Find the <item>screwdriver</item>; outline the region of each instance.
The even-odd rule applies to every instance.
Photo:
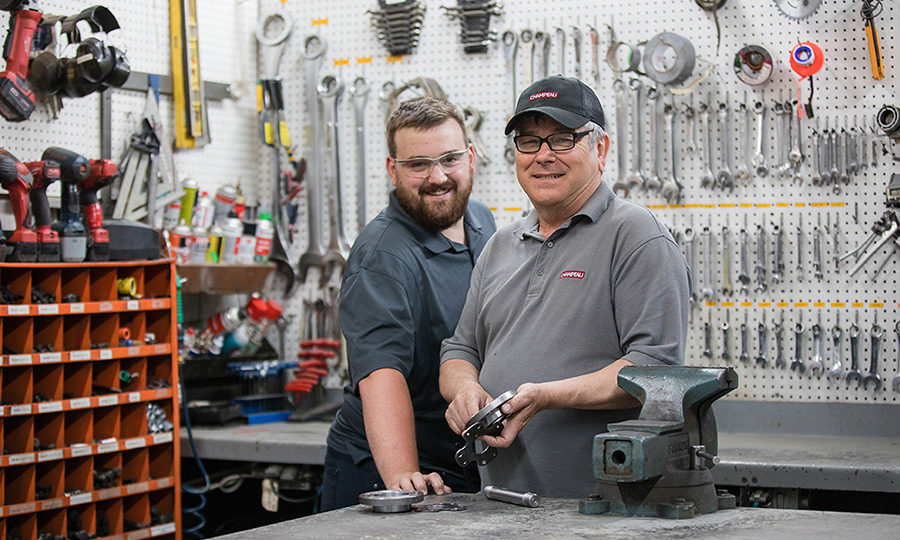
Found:
[[[882,8],[880,0],[863,0],[863,6],[861,10],[861,14],[865,22],[865,27],[868,44],[869,53],[874,79],[879,80],[884,79],[883,65],[878,34],[874,19],[880,14]]]

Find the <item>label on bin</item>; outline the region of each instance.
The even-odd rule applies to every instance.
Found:
[[[37,454],[37,458],[38,462],[57,460],[62,459],[64,456],[63,450],[59,449],[54,450],[46,451]]]
[[[127,355],[131,357],[137,356],[140,355],[140,347],[138,346],[131,346],[133,347],[128,347],[127,351]]]
[[[98,406],[109,406],[118,404],[118,396],[114,395],[107,396],[103,396],[98,398]]]
[[[99,303],[98,310],[102,312],[105,311],[112,311],[114,306],[112,302],[101,302]]]
[[[58,304],[43,304],[38,306],[38,315],[54,315],[59,313],[59,308]]]
[[[103,444],[98,445],[97,450],[98,454],[104,453],[115,452],[119,450],[119,446],[118,442],[109,443]]]
[[[27,414],[31,414],[32,410],[32,405],[18,405],[9,407],[9,412],[10,416],[20,415]]]
[[[8,358],[8,365],[30,365],[32,362],[32,355],[28,354],[20,354],[16,355],[10,355]]]
[[[40,363],[57,363],[62,361],[61,353],[57,352],[53,353],[40,353],[39,358]]]
[[[174,533],[176,530],[174,523],[168,523],[155,526],[150,528],[151,536],[157,536],[165,534]]]
[[[9,506],[9,516],[25,513],[31,513],[35,511],[36,507],[35,502],[27,503]]]
[[[93,493],[85,493],[71,496],[69,497],[70,505],[76,505],[91,502],[93,501]]]
[[[142,436],[141,438],[129,439],[125,441],[125,449],[132,449],[141,448],[146,446],[146,441]]]
[[[162,299],[153,299],[151,302],[151,308],[154,309],[161,309],[165,307],[165,301]]]
[[[173,440],[173,434],[170,432],[162,434],[154,435],[153,438],[153,444],[160,444],[170,442]]]
[[[87,408],[91,406],[91,398],[76,398],[78,399],[73,399],[69,401],[70,409],[76,409]]]
[[[133,392],[128,394],[128,401],[131,403],[139,402],[141,400],[141,396],[140,392]]]
[[[172,484],[171,478],[162,478],[164,479],[159,479],[157,482],[157,488],[160,489],[168,487]]]
[[[35,462],[35,453],[24,453],[10,456],[8,461],[9,465],[18,465],[31,463]]]
[[[101,359],[112,359],[113,357],[112,350],[110,349],[101,349],[99,353],[100,360]]]
[[[117,487],[115,488],[106,489],[97,491],[98,500],[103,500],[120,497],[121,493],[121,489]]]
[[[140,483],[130,484],[126,486],[126,491],[128,494],[141,493],[149,491],[149,484],[146,482],[142,482]]]
[[[91,350],[81,350],[79,351],[73,351],[69,353],[69,361],[86,361],[91,359]]]
[[[63,410],[63,403],[60,401],[56,401],[54,402],[43,402],[38,404],[38,412],[40,413],[59,412]]]
[[[91,446],[86,445],[84,446],[73,446],[71,450],[71,457],[81,457],[88,456],[92,455],[93,451]]]
[[[138,300],[131,300],[126,302],[126,309],[129,310],[137,310],[140,308],[140,304]]]
[[[8,315],[28,315],[30,312],[30,306],[26,305],[11,305],[7,307],[7,311]]]
[[[85,309],[85,307],[84,303],[74,303],[69,305],[69,312],[73,314],[78,313],[84,313]]]
[[[126,535],[126,540],[142,540],[150,537],[150,529],[142,529],[135,531],[131,532]]]
[[[51,500],[41,501],[41,510],[47,510],[61,508],[63,507],[63,499],[53,499]]]

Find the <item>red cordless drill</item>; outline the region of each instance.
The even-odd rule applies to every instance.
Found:
[[[59,237],[58,233],[51,228],[51,216],[46,191],[47,187],[60,178],[60,168],[58,162],[49,160],[25,163],[33,178],[30,194],[31,208],[35,224],[35,230],[39,244],[37,262],[59,262],[61,255]]]
[[[0,114],[8,120],[17,122],[26,120],[35,109],[35,96],[26,79],[32,42],[35,30],[43,14],[36,6],[36,2],[29,0],[7,1],[0,2],[0,9],[11,11],[10,26],[3,48],[3,56],[6,61],[6,70],[0,73]]]
[[[112,160],[95,160],[90,160],[90,172],[87,178],[78,182],[78,187],[80,191],[80,200],[91,239],[87,252],[87,261],[109,261],[109,240],[108,231],[103,228],[102,212],[97,195],[97,191],[113,182],[118,177],[118,168]]]
[[[43,161],[51,160],[59,164],[60,170],[60,178],[62,185],[60,216],[60,220],[51,226],[60,236],[61,257],[64,262],[80,262],[85,260],[87,247],[87,235],[82,219],[77,188],[77,184],[87,178],[91,169],[89,161],[83,156],[70,150],[58,147],[50,147],[43,152],[42,157]]]
[[[33,262],[37,260],[38,248],[36,233],[29,227],[30,218],[28,200],[28,192],[31,187],[33,179],[25,164],[20,161],[5,149],[0,149],[0,185],[9,192],[9,196],[16,222],[15,230],[6,244],[13,248],[8,260],[15,262]]]

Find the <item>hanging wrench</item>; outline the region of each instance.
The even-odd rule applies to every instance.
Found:
[[[694,244],[695,234],[692,228],[690,227],[685,230],[683,240],[685,248],[686,261],[689,268],[691,280],[692,284],[694,281],[695,268],[694,253]],[[696,305],[696,293],[692,290],[691,295],[689,300],[691,313]]]
[[[518,46],[518,35],[512,30],[505,30],[501,37],[505,59],[506,73],[511,78],[512,110],[516,109],[518,94],[516,78],[516,62]],[[504,158],[507,164],[511,165],[515,164],[515,157],[514,134],[510,133],[507,137],[507,144],[504,153]]]
[[[898,344],[898,361],[897,364],[900,369],[900,320],[895,325],[895,333],[897,334]],[[900,393],[900,373],[892,379],[892,390],[896,393]]]
[[[367,203],[366,190],[366,184],[367,180],[365,164],[365,114],[364,116],[365,106],[370,90],[369,85],[365,78],[361,76],[355,79],[349,90],[354,103],[356,134],[356,142],[357,180],[356,184],[357,192],[357,221],[358,231],[362,231],[366,224],[366,207]]]
[[[739,357],[739,360],[744,363],[749,363],[750,358],[748,352],[748,330],[747,321],[748,317],[747,312],[745,312],[744,321],[740,326],[741,340],[741,353]]]
[[[781,314],[781,318],[780,322],[774,323],[773,328],[776,340],[776,354],[775,367],[781,369],[787,365],[783,355],[783,319],[784,313],[782,310]]]
[[[728,104],[724,102],[719,102],[718,116],[722,134],[720,170],[716,174],[717,185],[722,189],[732,190],[734,186],[734,177],[730,168],[730,152],[732,144],[730,125],[729,119],[730,115]]]
[[[616,79],[613,85],[615,93],[616,147],[616,154],[618,174],[612,188],[615,193],[623,198],[627,198],[630,190],[627,181],[629,177],[627,170],[627,157],[626,146],[627,146],[626,111],[627,106],[625,93],[626,89],[624,81],[620,79]]]
[[[822,154],[820,142],[820,135],[818,118],[816,118],[811,137],[813,148],[813,155],[811,160],[813,168],[811,180],[812,185],[819,186],[823,184],[822,167]]]
[[[696,112],[692,105],[693,104],[685,104],[684,116],[687,122],[687,128],[686,145],[684,149],[689,155],[700,150],[697,140],[696,117]],[[693,94],[691,94],[691,98],[693,99]]]
[[[797,244],[796,249],[797,253],[796,280],[801,282],[804,280],[803,261],[803,254],[804,250],[803,241],[802,214],[799,218],[799,222],[797,230]]]
[[[829,174],[831,181],[835,187],[839,185],[840,178],[841,160],[841,151],[839,147],[839,141],[837,131],[833,128],[828,131],[829,144],[831,152],[830,167]]]
[[[742,185],[748,185],[750,178],[750,152],[748,147],[749,115],[750,113],[746,103],[741,102],[738,107],[739,123],[739,135],[738,139],[739,149],[739,154],[738,164],[736,167],[736,181]]]
[[[835,222],[832,231],[833,253],[833,259],[835,267],[836,272],[840,270],[840,266],[839,265],[841,256],[840,251],[840,236],[839,219],[839,215],[835,214]]]
[[[639,187],[643,187],[645,183],[645,178],[641,169],[642,159],[641,137],[642,123],[642,118],[640,105],[641,89],[642,85],[639,79],[633,77],[629,82],[629,87],[631,91],[632,141],[631,169],[626,180],[629,191]]]
[[[788,155],[789,162],[793,171],[793,181],[802,185],[803,179],[800,173],[800,169],[803,158],[801,123],[801,118],[793,113],[794,108],[792,105],[788,109],[791,123],[796,117],[796,127],[792,126],[790,133],[791,148]]]
[[[874,384],[873,390],[877,393],[882,388],[882,381],[878,373],[878,359],[880,343],[881,338],[884,332],[883,328],[878,326],[877,319],[870,330],[871,341],[870,362],[869,372],[862,381],[863,388],[867,390],[870,382]]]
[[[781,282],[784,271],[783,252],[783,242],[782,238],[783,234],[783,214],[782,214],[778,225],[773,224],[774,250],[772,276],[772,281],[777,284]]]
[[[710,322],[708,321],[704,323],[704,349],[701,355],[707,358],[712,358],[711,343],[711,329]],[[711,311],[709,316],[711,317]]]
[[[758,101],[754,104],[753,111],[756,121],[756,139],[755,152],[752,158],[752,164],[757,175],[762,178],[767,176],[769,169],[765,159],[763,142],[765,133],[765,120],[766,106],[762,101]]]
[[[822,332],[820,323],[815,323],[812,328],[813,340],[813,360],[808,365],[810,375],[813,375],[818,377],[822,374],[824,367],[822,363],[822,342],[821,338]],[[818,316],[821,320],[821,311]]]
[[[674,124],[675,106],[666,103],[663,110],[666,122],[665,125],[665,132],[669,147],[668,157],[669,157],[668,175],[662,186],[661,192],[664,198],[671,204],[679,203],[682,186],[677,177],[675,169],[675,165],[676,143],[674,135]]]
[[[858,388],[862,383],[862,377],[859,371],[859,340],[860,330],[855,321],[849,329],[848,333],[850,338],[851,366],[846,375],[845,381],[849,387],[855,380]]]
[[[723,334],[723,345],[722,360],[726,362],[730,362],[730,327],[729,323],[730,317],[730,312],[726,311],[726,321],[722,323],[721,327]]]
[[[599,58],[599,54],[598,50],[599,44],[599,36],[596,27],[592,26],[588,26],[591,43],[591,73],[595,89],[599,89],[600,85]]]
[[[820,282],[823,278],[823,265],[822,242],[821,219],[821,213],[818,216],[818,225],[814,228],[813,249],[813,260],[812,262],[814,270],[814,276]]]
[[[756,365],[760,367],[766,367],[768,361],[766,357],[767,347],[767,327],[765,324],[765,312],[763,312],[763,322],[759,323],[758,328],[759,350],[758,356],[756,358]]]
[[[534,81],[534,72],[535,42],[533,41],[534,35],[534,31],[529,28],[524,28],[519,35],[519,42],[523,47],[528,49],[528,53],[529,80],[522,86],[529,87]]]
[[[701,103],[699,107],[699,112],[701,127],[704,139],[704,153],[701,154],[701,161],[706,160],[701,164],[703,168],[701,172],[700,184],[702,188],[712,189],[715,184],[715,177],[712,171],[712,162],[713,158],[711,137],[712,139],[709,106],[705,103]]]
[[[549,43],[549,39],[546,33],[540,29],[534,32],[534,44],[532,48],[532,64],[533,76],[539,80],[548,76],[547,55],[547,51],[546,47]]]
[[[828,185],[837,180],[832,175],[831,171],[834,152],[830,135],[830,118],[825,118],[825,129],[816,136],[817,144],[820,148],[821,155],[820,164],[820,172],[822,180],[822,185]]]
[[[766,244],[765,231],[763,225],[758,225],[756,235],[757,257],[757,261],[755,269],[756,277],[756,284],[755,291],[759,293],[767,291],[766,274],[766,254],[767,248]]]
[[[775,143],[778,153],[777,170],[783,175],[789,175],[791,166],[788,156],[789,147],[791,143],[790,134],[791,121],[790,116],[792,112],[791,107],[789,103],[775,102],[773,109],[775,113],[779,118],[779,125],[775,131]]]
[[[794,332],[795,334],[795,356],[790,366],[790,371],[796,371],[801,374],[805,371],[805,367],[802,356],[804,328],[802,321],[798,321],[795,326]]]
[[[727,225],[722,227],[722,239],[721,243],[722,247],[722,264],[723,282],[721,291],[723,296],[730,297],[733,292],[733,288],[731,272],[731,245],[729,241],[729,229]]]
[[[321,80],[318,87],[319,97],[322,103],[323,121],[325,128],[324,151],[326,158],[322,163],[323,180],[329,191],[328,197],[329,205],[329,243],[324,258],[326,269],[322,276],[322,284],[327,283],[330,272],[326,268],[344,267],[350,248],[343,229],[343,215],[342,204],[339,143],[337,113],[338,108],[337,102],[344,89],[344,85],[342,81],[331,75],[326,75]]]
[[[748,267],[749,263],[748,259],[747,234],[746,228],[742,228],[739,233],[740,239],[740,254],[741,258],[740,265],[740,276],[739,274],[740,289],[741,293],[746,295],[749,291],[749,287],[750,279]]]
[[[859,140],[858,129],[856,125],[852,127],[848,127],[848,119],[845,115],[845,129],[847,132],[846,140],[848,143],[848,166],[847,166],[849,174],[854,175],[858,172],[860,168],[858,151],[859,145]]]
[[[849,136],[845,128],[841,128],[840,135],[839,137],[835,131],[835,135],[837,138],[837,162],[838,174],[835,178],[840,180],[841,183],[848,184],[850,180],[848,170],[848,144]]]
[[[560,27],[555,27],[555,32],[557,44],[557,69],[560,75],[565,75],[565,58],[566,36],[565,30]]]
[[[582,33],[579,27],[575,26],[572,26],[573,46],[574,50],[575,64],[574,69],[576,78],[580,80],[582,72],[581,60],[582,50]]]
[[[842,355],[841,344],[842,330],[839,321],[839,312],[836,324],[831,328],[833,364],[828,374],[828,381],[840,381],[843,377],[843,370],[841,360]]]
[[[712,256],[713,242],[711,232],[707,225],[701,231],[701,236],[703,240],[704,274],[704,282],[701,294],[704,300],[711,301],[715,301],[715,290],[712,283]]]
[[[647,106],[649,109],[649,116],[650,138],[649,142],[650,152],[650,177],[646,179],[644,186],[649,190],[655,191],[660,189],[662,185],[659,173],[660,150],[661,146],[659,143],[659,129],[658,92],[655,87],[647,86]]]
[[[845,114],[844,119],[844,126],[841,130],[841,136],[843,144],[843,148],[844,166],[842,171],[841,180],[844,184],[848,184],[850,180],[850,174],[854,174],[854,165],[858,169],[858,164],[853,164],[855,147],[850,133],[848,127],[848,118]]]

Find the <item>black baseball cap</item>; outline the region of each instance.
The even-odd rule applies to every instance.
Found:
[[[605,129],[605,118],[599,99],[591,88],[578,79],[554,74],[537,81],[523,91],[519,97],[515,113],[506,125],[505,134],[511,133],[520,119],[528,113],[535,112],[546,114],[564,126],[573,129],[580,127],[591,121]]]

